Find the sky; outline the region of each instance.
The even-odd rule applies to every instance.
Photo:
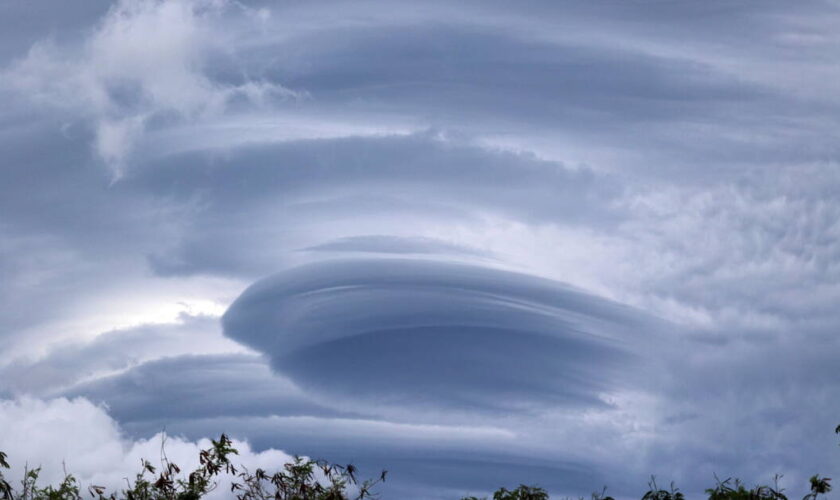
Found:
[[[230,433],[249,467],[279,464],[296,454],[358,465],[366,477],[388,468],[383,498],[445,499],[528,483],[574,498],[605,487],[617,498],[640,498],[651,475],[696,497],[719,476],[766,484],[779,472],[790,494],[804,494],[812,473],[835,474],[840,464],[834,428],[840,421],[840,308],[840,184],[839,3],[826,1],[464,1],[460,2],[159,0],[63,1],[0,2],[0,446],[14,466],[42,463],[46,480],[62,476],[61,462],[83,482],[118,486],[143,457],[156,458],[164,431],[170,456],[187,465],[207,439]]]

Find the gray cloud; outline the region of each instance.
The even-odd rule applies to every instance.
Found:
[[[230,418],[267,415],[280,416],[343,416],[342,412],[326,408],[314,402],[288,380],[272,375],[266,363],[260,357],[251,355],[186,355],[146,362],[124,373],[92,381],[63,392],[62,396],[73,397],[83,396],[95,402],[107,404],[110,414],[124,424],[159,422],[163,428],[168,422],[184,419],[210,419],[222,416]]]
[[[2,396],[74,394],[108,405],[125,432],[142,439],[165,427],[197,438],[228,430],[256,444],[395,469],[394,497],[415,498],[417,490],[448,498],[501,486],[484,480],[543,482],[557,494],[584,495],[606,481],[618,496],[639,493],[649,472],[699,493],[715,472],[762,482],[783,471],[792,493],[811,474],[840,466],[830,432],[833,428],[838,284],[837,78],[838,7],[830,2],[697,3],[558,2],[429,2],[402,9],[376,1],[303,3],[126,0],[73,6],[39,2],[0,4],[0,371]],[[229,338],[221,337],[217,315],[254,283],[225,316]],[[72,407],[99,423],[105,414],[85,402]],[[245,356],[237,340],[265,354]],[[0,403],[0,420],[19,407]]]
[[[480,211],[540,222],[559,221],[570,224],[612,224],[620,216],[602,203],[619,194],[614,184],[587,169],[572,169],[528,155],[488,151],[477,146],[437,139],[431,132],[404,136],[303,141],[243,148],[209,159],[203,154],[178,155],[154,162],[124,181],[131,192],[149,192],[166,199],[196,200],[187,208],[183,225],[171,248],[150,255],[151,267],[164,276],[211,272],[255,275],[289,263],[281,249],[296,250],[305,240],[289,228],[301,227],[301,220],[336,224],[345,216],[354,223],[364,214],[384,220],[389,229],[398,230],[408,220],[418,220],[418,227],[437,223],[440,218],[471,219]],[[503,192],[496,189],[500,182],[509,188]]]
[[[303,385],[339,398],[346,394],[383,404],[427,406],[436,404],[510,410],[551,405],[602,405],[597,393],[613,389],[633,366],[631,349],[642,337],[653,335],[654,321],[646,322],[640,314],[553,282],[524,275],[471,266],[407,260],[357,261],[316,264],[290,271],[251,286],[231,307],[222,319],[226,335],[271,356],[273,367]]]
[[[341,238],[303,249],[307,251],[344,253],[345,252],[395,254],[448,254],[457,255],[488,256],[485,252],[475,249],[429,238],[403,237],[384,235],[362,235]]]

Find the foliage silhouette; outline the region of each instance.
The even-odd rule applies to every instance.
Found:
[[[513,490],[509,490],[503,487],[496,491],[493,496],[493,500],[549,500],[549,495],[544,489],[534,486],[521,485]],[[473,496],[461,498],[463,500],[480,500],[479,498]]]
[[[652,476],[649,482],[649,490],[643,495],[642,500],[684,500],[684,495],[675,486],[673,482],[671,483],[669,491],[662,489],[657,486],[654,475]]]
[[[376,497],[371,490],[375,485],[385,480],[386,471],[382,472],[378,479],[358,482],[355,476],[356,470],[352,465],[342,466],[296,457],[293,462],[284,465],[280,471],[270,474],[259,468],[252,473],[242,467],[235,467],[230,456],[238,454],[230,439],[224,433],[217,441],[213,440],[210,448],[201,451],[199,455],[199,467],[185,476],[178,465],[169,461],[164,454],[159,469],[146,460],[141,460],[141,466],[133,481],[127,480],[128,486],[123,491],[107,493],[104,486],[90,485],[88,491],[91,497],[97,500],[198,500],[216,489],[218,477],[224,474],[232,477],[231,494],[239,500],[361,500]],[[20,489],[14,489],[0,471],[0,500],[81,500],[80,483],[69,473],[58,487],[48,486],[43,488],[37,485],[40,469],[25,470]],[[6,455],[0,451],[0,469],[10,469]]]
[[[356,477],[357,471],[353,465],[341,466],[322,461],[296,457],[277,472],[270,473],[258,468],[252,473],[243,467],[232,464],[231,457],[238,454],[230,439],[224,434],[217,440],[212,440],[210,448],[200,451],[198,468],[185,476],[178,465],[169,461],[162,449],[162,463],[159,469],[144,459],[133,480],[126,479],[127,487],[121,491],[107,493],[105,486],[89,485],[86,492],[95,500],[198,500],[215,490],[221,475],[231,477],[230,492],[237,500],[359,500],[379,498],[373,488],[386,480],[387,471],[383,470],[378,478],[359,482]],[[19,488],[12,487],[2,472],[10,468],[7,455],[0,450],[0,500],[81,500],[83,496],[81,486],[74,476],[65,472],[63,481],[56,486],[49,485],[42,488],[38,483],[41,468],[25,468]],[[716,486],[705,490],[709,500],[789,500],[778,484],[781,475],[775,475],[773,486],[759,485],[749,489],[738,479],[728,478],[722,481],[715,476]],[[549,494],[541,487],[522,484],[512,490],[502,487],[493,494],[492,500],[549,500]],[[672,482],[668,490],[658,487],[654,477],[650,478],[648,491],[642,496],[642,500],[686,500],[684,495]],[[801,500],[815,500],[831,491],[830,478],[815,475],[810,478],[810,490]],[[591,494],[591,500],[613,500],[604,489]],[[471,495],[460,500],[485,500]],[[834,431],[840,435],[840,424]]]

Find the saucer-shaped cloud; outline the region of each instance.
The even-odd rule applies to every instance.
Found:
[[[630,309],[548,280],[511,272],[459,264],[422,261],[381,259],[340,261],[314,264],[291,270],[254,284],[235,301],[223,318],[225,334],[270,356],[274,369],[290,377],[299,384],[324,395],[388,404],[431,407],[440,405],[465,409],[534,409],[543,405],[602,406],[601,396],[620,386],[619,376],[633,371],[632,345],[640,332],[649,330],[651,323]]]

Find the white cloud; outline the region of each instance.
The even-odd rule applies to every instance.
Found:
[[[222,13],[232,10],[231,4],[223,0],[190,0],[167,2],[156,0],[123,0],[112,7],[98,26],[81,45],[59,46],[50,42],[36,42],[25,56],[3,72],[4,86],[25,95],[35,103],[68,111],[73,119],[83,117],[92,122],[95,135],[94,146],[99,156],[112,167],[116,176],[120,175],[136,141],[153,118],[194,121],[216,116],[223,112],[234,98],[262,105],[272,98],[293,98],[299,95],[275,83],[245,79],[238,83],[220,81],[207,75],[205,69],[207,59],[233,50],[230,46],[235,44],[235,29],[218,21]],[[242,16],[248,23],[260,22],[260,15]]]
[[[45,400],[26,398],[17,400],[0,400],[0,450],[7,452],[12,471],[11,478],[19,479],[24,466],[41,467],[42,484],[54,484],[63,478],[64,468],[78,479],[84,488],[91,484],[106,486],[112,491],[125,486],[125,478],[132,478],[139,471],[140,459],[148,459],[156,466],[161,456],[162,433],[146,439],[132,441],[123,436],[118,425],[103,409],[82,398]],[[186,471],[197,468],[200,450],[210,446],[209,439],[191,441],[176,437],[166,437],[165,450],[168,459]],[[240,454],[235,461],[252,470],[257,467],[275,471],[292,458],[288,454],[274,449],[256,452],[246,442],[234,441],[234,446]],[[214,496],[223,497],[230,490],[221,482]]]

